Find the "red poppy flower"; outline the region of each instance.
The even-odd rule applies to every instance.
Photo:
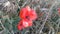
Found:
[[[18,30],[22,30],[24,28],[32,26],[32,21],[31,20],[23,19],[21,20],[20,21],[17,26]]]
[[[35,11],[28,6],[26,6],[26,7],[21,9],[20,12],[20,13],[19,17],[23,19],[27,19],[25,18],[29,19],[34,20],[37,18],[37,15]]]

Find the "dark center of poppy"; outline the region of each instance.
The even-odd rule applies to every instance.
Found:
[[[25,17],[29,20],[30,19],[29,16],[27,16]]]

